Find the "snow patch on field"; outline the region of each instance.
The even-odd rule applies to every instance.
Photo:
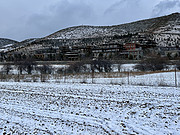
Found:
[[[180,88],[167,87],[131,86],[108,85],[100,84],[95,84],[59,83],[61,84],[53,83],[16,83],[0,82],[0,133],[13,134],[81,134],[143,134],[147,135],[160,134],[179,134],[180,130],[180,119],[179,115],[180,111]]]

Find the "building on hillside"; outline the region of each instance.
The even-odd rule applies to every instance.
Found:
[[[111,43],[107,44],[103,44],[96,46],[92,49],[92,53],[94,58],[98,58],[111,59],[114,57],[119,55],[123,50],[124,49],[122,44],[114,43]]]
[[[41,60],[44,61],[42,60],[49,61],[53,61],[57,60],[57,49],[52,47],[49,48],[39,49],[32,52],[31,53],[32,56],[37,60]]]
[[[72,52],[75,52],[79,54],[79,59],[90,58],[92,57],[92,50],[93,46],[91,45],[92,46],[89,45],[87,46],[73,46],[72,48]]]
[[[123,44],[125,45],[123,46],[125,50],[120,54],[125,58],[132,59],[137,59],[137,60],[142,58],[143,56],[143,54],[142,45],[135,43],[125,43],[127,44]]]
[[[180,48],[178,47],[156,47],[156,49],[155,49],[157,54],[158,54],[162,57],[172,57],[170,58],[180,57]]]
[[[14,60],[23,60],[27,58],[33,58],[38,61],[75,61],[84,59],[88,58],[91,59],[95,58],[96,59],[117,59],[139,59],[143,57],[143,50],[149,48],[153,47],[152,46],[146,45],[142,45],[138,43],[133,42],[125,43],[123,46],[123,42],[117,41],[119,42],[113,42],[94,45],[83,45],[85,46],[79,45],[71,45],[73,46],[63,45],[54,46],[51,44],[37,44],[29,45],[21,47],[18,47],[13,50],[9,51],[5,53],[1,53],[1,60],[13,61]]]
[[[80,60],[80,57],[78,53],[74,52],[66,52],[64,55],[64,60],[69,61],[76,61]]]

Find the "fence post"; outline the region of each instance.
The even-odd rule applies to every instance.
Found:
[[[130,71],[128,69],[128,86],[130,83]]]
[[[66,83],[66,68],[65,66],[64,73],[64,83]]]
[[[175,69],[175,87],[177,87],[177,77],[176,66]]]
[[[94,69],[92,69],[92,77],[91,75],[92,79],[92,83],[94,83]]]
[[[20,75],[18,71],[18,82],[20,82]]]
[[[42,83],[43,81],[43,76],[41,72],[40,74],[40,79]]]

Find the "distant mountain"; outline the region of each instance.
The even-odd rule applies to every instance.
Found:
[[[25,44],[26,43],[30,43],[38,39],[39,38],[29,38],[31,39],[27,39],[20,42],[20,43]]]
[[[146,32],[144,33],[167,34],[180,34],[180,13],[173,13],[173,14],[156,18],[144,20],[139,21],[125,24],[110,26],[83,26],[85,25],[73,27],[63,29],[50,35],[44,38],[49,39],[72,39],[87,38],[91,38],[107,36],[120,35],[124,35],[129,33]]]
[[[13,45],[14,48],[22,46],[26,46],[26,45],[30,44],[38,39],[39,38],[29,38],[31,39],[27,39],[17,43]]]
[[[0,48],[5,46],[12,45],[19,42],[17,42],[17,41],[9,39],[4,38],[0,38]]]

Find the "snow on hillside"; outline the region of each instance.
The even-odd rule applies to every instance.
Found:
[[[163,47],[170,46],[177,46],[175,45],[179,46],[180,44],[179,45],[180,41],[180,33],[178,34],[171,34],[167,33],[165,34],[161,33],[163,34],[154,34],[154,39],[158,46],[165,46]]]
[[[114,34],[122,34],[122,35],[126,33],[128,33],[124,30],[119,31],[120,33],[115,32],[114,33],[112,28],[105,27],[87,26],[79,26],[77,27],[72,27],[60,32],[55,33],[55,34],[50,36],[50,37],[47,38],[52,39],[72,39],[89,38],[100,37],[107,36],[111,36],[112,34],[116,35]]]
[[[169,24],[163,27],[160,27],[159,29],[154,32],[155,33],[154,35],[154,39],[159,46],[178,46],[180,42],[180,21],[177,20],[177,21],[167,23]]]
[[[180,89],[171,87],[167,88],[163,87],[150,87],[109,85],[91,84],[68,84],[60,83],[62,84],[46,83],[12,83],[0,82],[0,134],[39,134],[37,135],[45,134],[72,134],[76,135],[84,134],[88,135],[93,134],[122,134],[120,135],[128,134],[155,135],[171,134],[178,135],[180,131],[179,109],[180,99]]]
[[[0,52],[3,51],[5,52],[11,49],[14,44],[6,44],[8,45],[4,45],[4,46],[0,48]]]
[[[105,36],[107,35],[112,36],[115,34],[123,34],[137,32],[142,32],[154,30],[151,32],[160,33],[167,32],[171,30],[176,31],[176,33],[179,33],[180,18],[180,14],[179,13],[175,13],[170,15],[156,18],[149,19],[137,21],[135,22],[118,25],[110,26],[88,26],[84,25],[71,27],[64,29],[63,29],[48,36],[47,38],[67,39],[72,38],[72,39],[77,38],[81,38],[101,36]]]
[[[10,44],[14,44],[18,42],[10,39],[0,38],[0,48]]]

